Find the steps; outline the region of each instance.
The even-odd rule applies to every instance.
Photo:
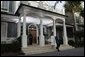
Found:
[[[69,45],[61,45],[60,48],[60,50],[65,50],[75,48]]]
[[[38,45],[31,45],[26,48],[22,48],[22,51],[26,54],[24,55],[32,54],[36,54],[48,52],[56,51],[56,50],[55,46],[53,49],[51,46],[52,45],[46,45],[43,47],[42,47]],[[60,48],[60,50],[72,49],[74,47],[67,45],[61,45]]]
[[[34,46],[29,46],[26,48],[24,48],[22,49],[25,54],[35,54],[42,53],[55,51],[55,49],[52,49],[50,45],[46,45],[43,47],[42,47],[38,45],[32,45]]]

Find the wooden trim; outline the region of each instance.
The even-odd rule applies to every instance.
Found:
[[[23,4],[21,3],[15,14],[16,15],[20,15],[19,12],[20,8],[23,6],[29,7],[40,10],[48,12],[55,14],[56,14],[60,15],[64,17],[68,17],[68,16],[61,14],[54,12],[43,9],[35,7],[28,5]]]

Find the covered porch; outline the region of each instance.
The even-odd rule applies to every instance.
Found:
[[[52,26],[51,33],[53,32],[53,37],[57,36],[56,35],[56,27],[61,26],[63,27],[63,33],[62,31],[63,35],[63,43],[64,45],[68,45],[67,30],[66,29],[65,18],[66,16],[61,14],[49,11],[42,9],[41,9],[34,7],[22,4],[21,4],[18,9],[15,15],[17,15],[17,16],[3,15],[3,14],[0,16],[5,18],[3,19],[2,17],[2,21],[11,21],[12,23],[12,21],[16,23],[17,25],[17,30],[16,28],[17,32],[17,38],[21,36],[22,34],[22,38],[20,39],[22,39],[21,43],[22,41],[21,45],[22,43],[22,48],[27,48],[28,45],[26,44],[30,41],[26,39],[30,38],[28,37],[27,37],[30,31],[30,29],[34,29],[33,32],[33,34],[35,30],[36,31],[35,34],[36,34],[36,38],[35,41],[36,39],[36,44],[40,44],[38,45],[43,47],[44,45],[45,47],[45,38],[46,38],[44,34],[46,33],[50,33],[48,31],[48,29],[51,25],[51,28]],[[62,22],[62,24],[61,24],[57,22]],[[7,39],[7,35],[6,33],[6,37]],[[8,25],[5,26],[8,27]],[[7,31],[7,28],[6,29]]]
[[[23,4],[22,4],[18,10],[17,12],[19,15],[18,28],[18,38],[21,34],[21,22],[23,22],[22,26],[23,24],[23,30],[22,34],[23,32],[22,37],[22,48],[26,48],[27,46],[27,41],[26,28],[26,23],[30,23],[36,27],[37,33],[36,31],[37,35],[36,37],[37,43],[38,45],[38,40],[37,40],[39,36],[39,45],[41,46],[45,46],[45,38],[43,34],[43,28],[45,28],[44,31],[45,29],[45,33],[47,29],[46,28],[47,26],[48,28],[50,24],[53,28],[52,31],[53,29],[53,35],[55,38],[56,34],[56,25],[54,24],[60,24],[55,22],[59,20],[60,20],[64,23],[62,24],[63,26],[63,43],[64,45],[68,45],[68,41],[66,29],[65,20],[65,16],[57,13],[52,12],[37,8],[28,6]],[[29,24],[28,28],[28,30],[30,26]],[[39,27],[36,26],[39,25]]]

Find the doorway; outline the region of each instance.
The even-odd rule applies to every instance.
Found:
[[[36,29],[32,28],[29,28],[29,32],[32,36],[32,42],[31,40],[32,44],[36,44]]]
[[[39,43],[38,42],[38,27],[36,25],[32,24],[31,23],[28,27],[28,35],[30,34],[31,34],[32,37],[30,41],[30,39],[30,37],[28,36],[28,40],[29,40],[28,42],[32,44],[31,45]]]

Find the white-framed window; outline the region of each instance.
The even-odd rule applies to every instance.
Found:
[[[9,10],[9,1],[1,1],[1,10],[4,11],[8,12]]]
[[[12,13],[14,13],[15,7],[15,1],[1,1],[1,11]]]

